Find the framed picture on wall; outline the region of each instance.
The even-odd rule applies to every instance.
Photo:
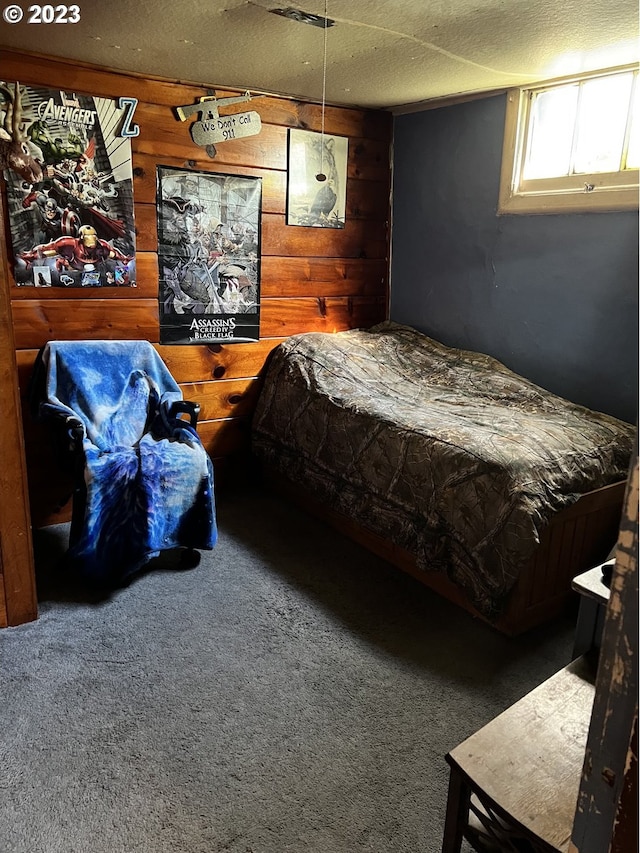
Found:
[[[288,143],[288,174],[287,225],[333,228],[344,228],[346,217],[346,194],[348,138],[295,129],[290,129]]]
[[[160,339],[165,344],[188,344],[246,342],[259,340],[260,303],[260,263],[261,178],[172,168],[161,166],[157,170],[157,192]]]

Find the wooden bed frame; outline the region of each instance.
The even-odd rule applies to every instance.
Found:
[[[585,494],[574,504],[558,513],[543,534],[539,545],[520,576],[510,596],[507,607],[497,620],[490,622],[471,605],[462,591],[440,572],[423,571],[417,567],[415,556],[319,500],[301,486],[293,483],[274,470],[263,465],[262,480],[278,494],[295,503],[371,551],[414,577],[440,595],[509,636],[515,636],[560,615],[572,599],[571,581],[576,575],[605,561],[617,540],[626,483],[622,481]]]

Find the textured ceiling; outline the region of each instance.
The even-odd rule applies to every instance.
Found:
[[[384,0],[327,0],[327,16],[337,22],[327,30],[326,103],[382,108],[400,107],[448,96],[499,89],[638,61],[638,0]],[[16,25],[0,19],[0,45],[144,74],[212,86],[275,93],[320,102],[323,88],[324,29],[270,14],[269,9],[292,7],[324,17],[325,0],[304,0],[300,4],[262,0],[133,0],[78,0],[81,19],[77,24],[28,24],[27,0],[18,0],[26,16]]]

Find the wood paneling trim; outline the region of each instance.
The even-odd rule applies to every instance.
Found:
[[[261,261],[261,297],[340,296],[378,296],[385,291],[388,269],[387,259],[288,257],[266,256]]]
[[[0,627],[22,624],[37,618],[37,603],[24,442],[22,429],[21,406],[18,392],[14,334],[11,322],[9,276],[5,252],[0,258],[0,396],[3,412],[3,427],[0,431],[0,527]],[[6,245],[4,206],[0,197],[0,246]]]
[[[204,421],[215,419],[235,417],[250,417],[255,407],[263,380],[255,378],[202,382],[194,382],[182,384],[181,389],[186,400],[197,402],[200,406],[200,419]]]
[[[258,377],[262,372],[270,351],[285,339],[270,337],[254,343],[214,344],[201,346],[191,345],[165,345],[155,344],[156,349],[174,378],[180,385],[218,380],[245,379]],[[25,349],[17,351],[16,356],[19,388],[22,399],[26,399],[29,383],[38,349]]]
[[[284,215],[263,213],[261,247],[262,255],[296,256],[300,257],[383,258],[387,257],[387,238],[385,222],[353,219],[347,221],[344,229],[340,229],[287,226]],[[148,251],[157,251],[157,222],[155,205],[137,204],[136,211],[137,250],[141,252]]]
[[[215,344],[200,346],[184,345],[178,346],[157,345],[156,348],[171,373],[178,383],[201,382],[213,379],[232,379],[256,377],[262,372],[266,360],[272,349],[280,343],[283,338],[270,338],[253,343]]]
[[[16,342],[21,349],[41,348],[48,340],[80,340],[84,339],[125,340],[143,339],[157,344],[159,335],[158,304],[153,300],[124,301],[92,300],[78,300],[71,306],[67,300],[48,300],[43,302],[29,301],[15,302],[12,307]],[[372,325],[385,319],[386,301],[380,298],[356,297],[305,297],[299,298],[268,298],[261,301],[260,337],[283,337],[305,331],[326,331],[331,332]]]
[[[262,255],[270,255],[300,257],[363,258],[385,258],[387,254],[387,237],[385,223],[365,220],[347,220],[344,230],[339,229],[287,226],[285,216],[267,215],[262,216]]]
[[[79,299],[72,303],[63,299],[41,301],[15,301],[12,306],[14,332],[17,349],[41,348],[48,340],[117,339],[129,340],[140,339],[157,342],[159,335],[158,304],[156,300],[145,299],[135,300]]]
[[[381,299],[371,298],[331,297],[329,298],[304,298],[266,299],[262,301],[260,330],[262,337],[281,337],[308,331],[336,332],[359,327],[368,327],[385,319],[386,303]]]
[[[38,349],[28,349],[26,350],[20,350],[16,351],[16,364],[20,396],[23,400],[26,396],[30,379]]]
[[[136,203],[155,205],[157,190],[157,165],[163,165],[168,167],[207,171],[213,174],[234,174],[258,177],[262,178],[262,212],[286,214],[287,182],[286,171],[280,170],[255,168],[244,165],[225,164],[217,160],[212,160],[202,153],[199,159],[186,159],[182,157],[171,157],[164,154],[159,156],[137,153],[134,157],[134,192]],[[347,218],[376,219],[386,220],[389,212],[390,196],[389,180],[370,180],[352,177],[347,179],[346,204]]]

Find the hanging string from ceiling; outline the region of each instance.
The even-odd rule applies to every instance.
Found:
[[[327,45],[328,17],[328,0],[325,0],[324,7],[323,49],[323,67],[322,90],[321,130],[321,148],[320,169],[319,173],[315,175],[317,182],[324,182],[327,178],[324,172],[324,143],[325,121],[326,85],[327,59]]]

